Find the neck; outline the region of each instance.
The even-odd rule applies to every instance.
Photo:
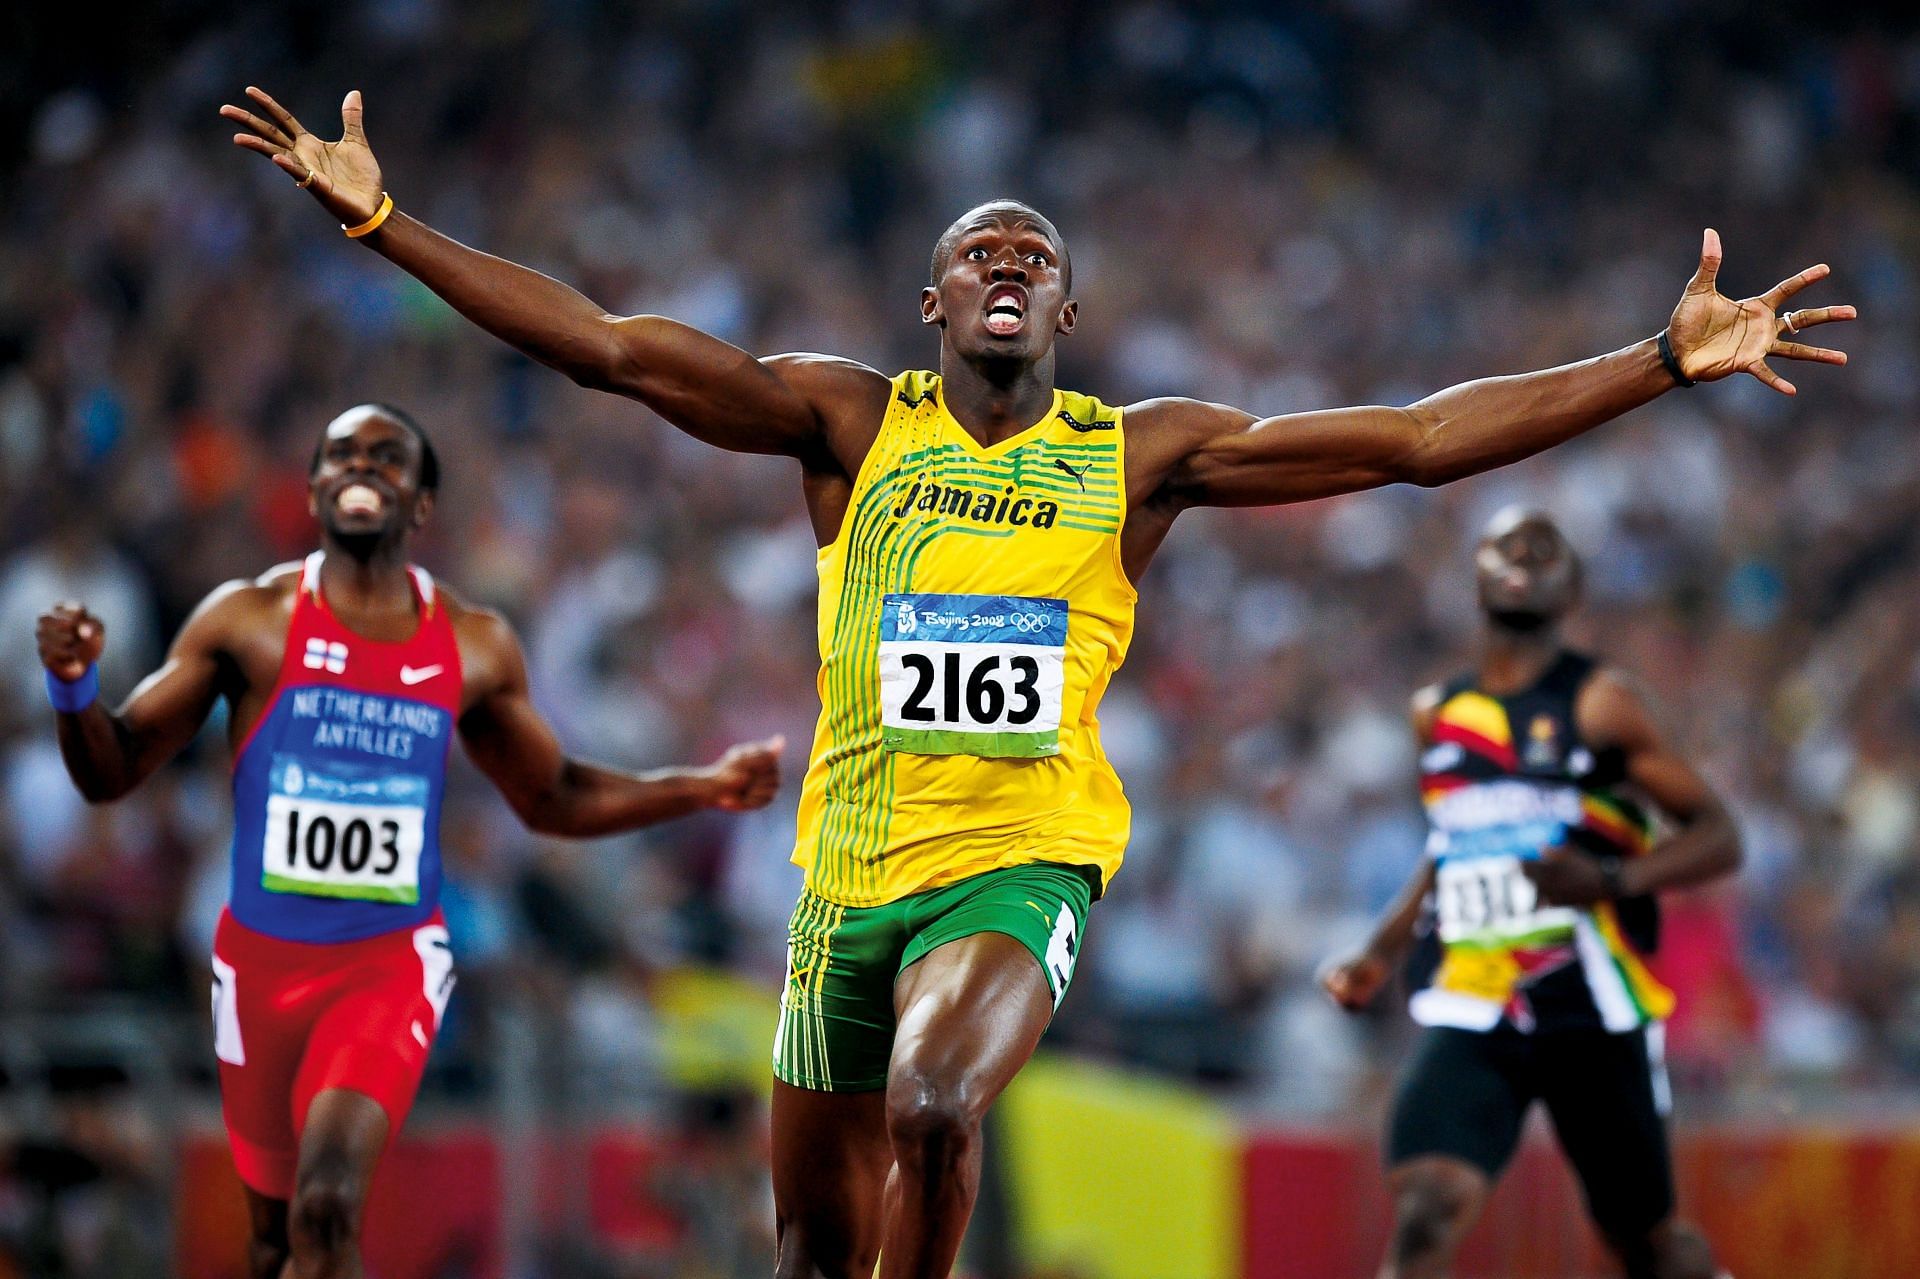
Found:
[[[323,541],[324,558],[320,573],[321,587],[331,605],[377,610],[412,606],[413,588],[407,569],[405,539],[381,539],[362,545],[361,539],[339,537],[329,533]]]
[[[972,361],[942,344],[941,369],[945,406],[963,428],[985,444],[995,444],[1033,426],[1050,409],[1054,395],[1055,357],[1052,349],[1034,363],[1008,360]]]
[[[1537,682],[1563,650],[1558,625],[1550,622],[1535,630],[1523,631],[1504,626],[1490,619],[1483,633],[1479,674],[1482,690],[1495,695],[1506,695],[1520,691]]]

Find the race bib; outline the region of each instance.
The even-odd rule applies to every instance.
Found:
[[[1058,755],[1069,609],[1064,600],[1018,596],[902,593],[885,595],[880,631],[879,668],[884,746],[890,750],[917,754],[1017,758]]]
[[[1434,892],[1439,934],[1443,943],[1543,940],[1572,931],[1577,914],[1573,908],[1540,905],[1534,883],[1522,872],[1522,856],[1510,854],[1444,858],[1437,868]]]
[[[424,776],[391,773],[383,767],[307,759],[276,753],[271,761],[262,862],[262,884],[268,891],[411,905],[419,902],[419,866],[423,847],[429,784]]]

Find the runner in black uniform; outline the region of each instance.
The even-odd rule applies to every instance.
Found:
[[[1705,1239],[1675,1218],[1661,1031],[1674,999],[1642,963],[1658,940],[1656,890],[1704,881],[1733,871],[1741,859],[1735,827],[1703,778],[1662,739],[1640,697],[1621,675],[1561,645],[1557,624],[1578,596],[1579,563],[1559,528],[1544,514],[1509,508],[1491,522],[1476,553],[1478,591],[1488,624],[1478,671],[1416,694],[1413,710],[1430,831],[1428,855],[1362,951],[1328,967],[1322,983],[1348,1009],[1366,1005],[1407,955],[1424,920],[1437,944],[1417,968],[1411,1014],[1427,1028],[1393,1109],[1388,1142],[1396,1221],[1383,1279],[1444,1275],[1518,1141],[1530,1103],[1544,1101],[1603,1237],[1633,1279],[1711,1279],[1715,1267]],[[1674,833],[1655,841],[1642,798],[1671,818]]]

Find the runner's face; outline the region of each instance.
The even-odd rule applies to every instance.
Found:
[[[1572,605],[1577,594],[1578,576],[1576,557],[1562,533],[1552,521],[1535,513],[1496,520],[1480,543],[1476,555],[1476,573],[1481,606],[1490,614],[1537,618],[1545,622],[1559,619]]]
[[[945,341],[963,358],[1035,363],[1049,353],[1056,335],[1071,333],[1078,308],[1067,296],[1064,247],[1052,226],[1028,211],[1001,209],[983,212],[968,223],[953,246],[938,284],[922,291],[923,321],[942,327]]]
[[[431,498],[417,487],[422,450],[418,437],[398,423],[372,410],[355,410],[341,416],[328,426],[310,482],[310,509],[333,536],[347,538],[398,537],[424,524]]]

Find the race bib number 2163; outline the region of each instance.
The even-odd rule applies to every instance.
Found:
[[[1044,757],[1058,754],[1069,612],[1066,601],[1039,597],[899,593],[885,596],[879,638],[879,673],[885,748],[906,753],[1012,758]]]

